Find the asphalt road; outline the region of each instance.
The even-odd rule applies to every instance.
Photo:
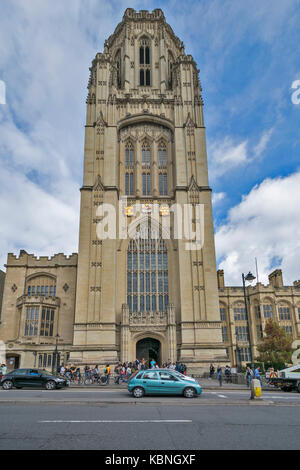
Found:
[[[300,394],[294,393],[266,392],[262,401],[249,401],[249,391],[204,391],[201,397],[193,399],[186,399],[179,397],[145,397],[140,400],[133,399],[126,390],[80,390],[69,389],[56,391],[32,390],[22,390],[0,391],[0,450],[77,450],[118,450],[160,450],[247,449],[251,450],[264,449],[300,449]]]
[[[118,389],[108,389],[104,387],[103,388],[79,389],[73,388],[51,391],[32,389],[14,390],[5,391],[0,389],[0,405],[7,403],[16,404],[25,403],[38,404],[36,403],[55,404],[61,403],[86,404],[99,404],[103,403],[110,404],[118,403],[139,404],[155,403],[159,404],[198,405],[205,405],[220,404],[233,405],[237,404],[242,405],[270,405],[283,404],[296,406],[300,404],[300,394],[296,392],[287,393],[275,391],[262,392],[262,400],[250,400],[250,390],[204,390],[201,396],[193,399],[188,399],[176,396],[147,396],[140,399],[135,399],[128,392],[126,388]]]
[[[105,404],[92,406],[88,404],[82,405],[63,404],[59,405],[28,404],[12,405],[8,404],[0,406],[0,450],[101,450],[161,450],[246,449],[252,450],[263,449],[299,449],[300,421],[300,406],[245,406],[241,405],[229,406],[222,404],[218,406],[202,406],[172,405],[166,404],[144,404],[132,406],[128,404],[111,405]]]

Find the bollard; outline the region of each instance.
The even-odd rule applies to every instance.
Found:
[[[261,384],[259,380],[257,379],[252,379],[250,383],[251,394],[250,399],[256,399],[254,398],[261,399],[262,399],[261,386]]]

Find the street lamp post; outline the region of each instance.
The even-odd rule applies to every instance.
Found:
[[[59,336],[58,332],[55,337],[56,341],[55,351],[53,355],[52,368],[52,374],[56,373],[55,372],[55,367],[57,370],[57,366],[58,350],[58,344]]]
[[[242,367],[241,362],[240,349],[238,343],[238,338],[237,329],[236,332],[236,360],[237,368],[237,372],[240,372]]]
[[[248,310],[247,306],[246,289],[245,281],[251,282],[252,281],[257,278],[251,274],[250,270],[249,273],[245,276],[243,272],[242,275],[243,287],[244,299],[245,311],[246,317],[248,324],[249,337],[249,341],[251,356],[251,362],[252,360],[252,352],[251,337],[249,323]]]

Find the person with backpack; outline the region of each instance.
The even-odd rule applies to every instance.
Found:
[[[107,384],[109,384],[110,380],[111,371],[110,366],[108,363],[105,368],[104,372],[106,379]]]
[[[227,365],[225,369],[226,384],[227,383],[231,383],[232,381],[231,374],[231,370],[229,366]]]

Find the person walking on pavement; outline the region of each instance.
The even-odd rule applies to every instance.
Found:
[[[261,386],[262,388],[262,382],[260,372],[260,367],[258,366],[255,370],[254,374],[254,378],[260,381]]]
[[[226,364],[225,373],[226,379],[226,383],[230,383],[232,382],[231,375],[231,370],[229,366],[227,365]]]
[[[222,387],[222,373],[223,375],[222,368],[219,366],[218,365],[217,372],[217,378],[219,381],[220,387]]]
[[[114,383],[118,385],[119,385],[121,376],[121,365],[119,364],[117,364],[114,369],[114,377],[115,375]]]
[[[246,376],[247,386],[249,389],[251,381],[253,378],[253,370],[248,366],[246,370]]]
[[[104,371],[106,378],[107,385],[109,385],[110,377],[111,373],[110,366],[111,365],[107,364]]]
[[[215,372],[215,369],[212,363],[210,366],[210,368],[209,377],[212,378]]]

